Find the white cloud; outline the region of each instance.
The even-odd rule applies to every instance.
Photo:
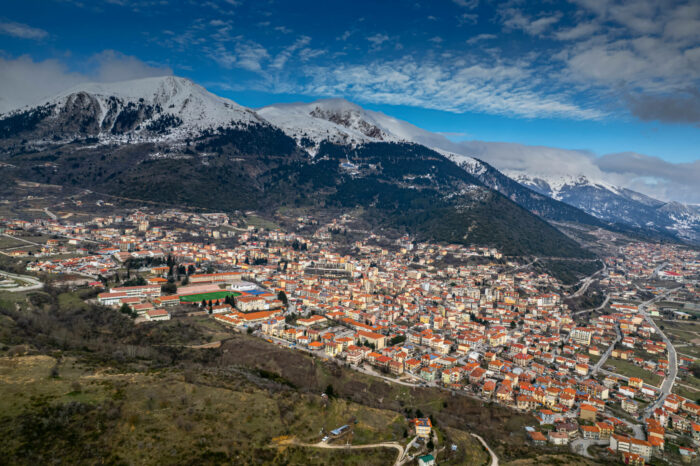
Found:
[[[287,62],[294,52],[309,44],[311,40],[311,38],[307,36],[301,36],[291,45],[285,48],[283,51],[278,54],[270,65],[271,68],[279,70],[283,68]]]
[[[93,80],[102,82],[119,81],[149,77],[169,75],[173,74],[171,67],[149,64],[133,56],[129,56],[113,50],[106,50],[89,58],[89,64],[93,67],[88,76]]]
[[[254,42],[246,42],[239,44],[236,48],[237,59],[236,62],[236,66],[251,71],[260,71],[262,62],[270,57],[266,49],[261,45]]]
[[[374,47],[378,47],[385,42],[389,40],[389,36],[385,34],[382,34],[378,33],[373,35],[366,38],[368,41],[372,43]]]
[[[0,34],[12,36],[17,38],[38,40],[47,37],[48,34],[45,30],[29,26],[28,25],[14,22],[0,22]]]
[[[475,9],[479,4],[479,0],[453,0],[454,3],[462,7],[469,9]]]
[[[583,107],[538,91],[537,87],[540,82],[536,70],[520,63],[510,65],[458,59],[451,62],[446,60],[439,62],[417,62],[409,57],[391,61],[378,61],[359,65],[309,66],[303,69],[309,83],[295,88],[294,92],[315,96],[346,97],[366,102],[413,106],[455,112],[478,111],[486,113],[516,115],[526,117],[563,117],[577,119],[597,119],[604,115],[599,111]],[[289,87],[272,90],[278,92],[289,92]]]
[[[466,41],[466,43],[471,45],[481,41],[495,39],[499,37],[494,34],[483,33],[476,36],[472,37]]]
[[[589,151],[564,149],[544,146],[533,146],[514,143],[474,141],[453,142],[435,133],[418,133],[418,142],[458,154],[478,158],[487,162],[507,174],[524,174],[537,177],[567,177],[583,175],[593,182],[601,182],[630,189],[663,201],[677,201],[687,203],[700,204],[700,191],[697,187],[697,181],[700,177],[700,160],[688,163],[671,163],[656,157],[630,152],[603,155],[599,156]]]
[[[561,13],[557,12],[551,15],[544,15],[537,18],[536,19],[526,16],[521,10],[513,8],[506,8],[501,13],[504,19],[503,23],[506,28],[519,29],[533,36],[538,36],[542,34],[551,26],[559,21],[562,17]]]
[[[596,164],[609,176],[625,182],[627,187],[659,199],[667,201],[674,200],[689,203],[700,204],[700,191],[697,186],[700,179],[700,160],[688,163],[672,163],[656,157],[630,152],[621,153],[608,154],[596,159]]]
[[[338,39],[336,40],[346,41],[353,33],[353,31],[347,30],[340,36],[336,38]]]
[[[71,71],[65,64],[58,60],[35,61],[27,55],[14,58],[0,56],[0,114],[22,106],[37,104],[68,88],[84,82],[97,81],[114,81],[152,76],[172,74],[171,68],[149,65],[133,57],[124,55],[114,51],[105,51],[87,60],[88,70],[83,73]]]
[[[580,23],[573,27],[564,29],[561,29],[554,33],[555,37],[560,40],[576,40],[591,36],[600,29],[600,24],[593,22],[583,22],[585,23]]]

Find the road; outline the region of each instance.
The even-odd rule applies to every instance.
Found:
[[[590,378],[594,376],[598,372],[609,357],[614,348],[617,343],[621,340],[622,336],[618,326],[616,324],[615,329],[617,335],[616,339],[608,348],[605,353],[601,356],[600,360],[595,364],[593,368],[585,378]]]
[[[24,281],[30,284],[26,286],[4,289],[4,291],[15,292],[20,292],[38,290],[43,288],[44,284],[39,280],[34,277],[30,276],[13,274],[5,271],[0,271],[0,276],[2,276],[14,279]]]
[[[599,306],[595,308],[581,310],[581,311],[574,312],[572,315],[578,315],[584,313],[590,312],[594,312],[603,309],[609,303],[610,297],[606,295],[606,298],[604,302]]]
[[[499,461],[498,457],[490,448],[483,438],[477,434],[471,433],[471,435],[479,440],[483,447],[487,450],[491,457],[491,461],[490,466],[497,466],[499,465]]]
[[[2,233],[2,236],[27,243],[36,246],[42,246],[44,245],[31,241],[27,240],[21,237],[18,237]]]
[[[522,265],[519,266],[512,269],[507,272],[511,274],[516,272],[520,270],[528,267],[532,265],[539,260],[536,257],[534,260],[529,263]]]
[[[404,448],[398,442],[387,442],[363,445],[337,445],[320,442],[315,444],[299,443],[294,442],[294,445],[306,447],[329,449],[360,449],[383,448],[392,448],[397,450],[398,454],[393,466],[399,466],[404,455]]]
[[[663,262],[663,263],[656,267],[653,272],[651,276],[652,279],[657,277],[660,272],[664,267],[668,265],[668,262]]]
[[[43,209],[44,213],[48,216],[53,220],[58,220],[58,216],[48,210],[48,207],[47,207]]]
[[[606,440],[600,440],[584,439],[580,437],[572,441],[570,445],[571,448],[574,453],[578,454],[590,459],[596,459],[588,453],[588,447],[592,445],[607,445],[610,443]]]
[[[599,274],[607,270],[607,264],[603,261],[603,268],[586,277],[583,278],[577,282],[573,284],[567,285],[562,285],[562,287],[567,289],[578,285],[582,283],[585,284],[571,296],[575,297],[579,296],[585,292],[592,282],[594,278]]]
[[[677,375],[678,369],[677,353],[669,338],[664,334],[651,317],[647,311],[649,305],[665,297],[674,290],[669,290],[643,303],[639,307],[639,311],[647,321],[658,333],[666,345],[669,357],[669,372],[661,386],[661,392],[659,397],[656,402],[652,404],[643,412],[647,418],[653,411],[661,406],[666,398],[671,392]]]

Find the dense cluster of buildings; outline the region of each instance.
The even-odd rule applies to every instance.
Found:
[[[171,211],[155,214],[135,212],[129,215],[96,218],[83,224],[42,221],[10,227],[33,229],[93,246],[80,257],[32,262],[31,270],[110,276],[130,258],[151,264],[140,269],[147,283],[135,286],[115,286],[99,295],[99,303],[115,306],[128,305],[151,321],[169,319],[171,306],[188,303],[208,309],[214,319],[233,328],[250,329],[265,338],[327,358],[337,359],[364,371],[410,383],[438,386],[533,413],[544,428],[530,428],[532,442],[565,445],[580,439],[603,441],[628,464],[642,464],[664,448],[666,428],[700,441],[700,405],[672,394],[657,409],[647,410],[661,395],[658,388],[637,377],[623,377],[606,365],[608,358],[623,360],[663,379],[669,371],[666,347],[651,324],[638,313],[639,292],[660,293],[653,285],[641,289],[635,280],[652,278],[667,270],[687,281],[681,291],[699,297],[688,278],[700,272],[698,254],[675,247],[634,243],[617,256],[606,258],[606,271],[598,281],[607,291],[609,303],[604,312],[581,322],[564,302],[568,290],[551,276],[504,260],[496,249],[415,242],[409,236],[391,240],[367,232],[358,239],[336,238],[338,230],[348,232],[349,216],[321,225],[302,217],[297,220],[304,233],[234,228],[225,214],[193,214]],[[175,275],[181,284],[175,293],[163,294],[161,286]],[[643,433],[634,430],[634,423],[643,425]],[[696,452],[689,447],[685,454],[692,457]],[[166,255],[172,266],[162,265]]]

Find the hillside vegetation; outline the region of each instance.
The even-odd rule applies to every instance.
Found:
[[[481,434],[506,458],[529,457],[535,453],[525,444],[523,426],[535,422],[531,417],[433,389],[398,386],[247,336],[234,333],[217,349],[194,349],[189,347],[207,340],[211,320],[183,319],[135,326],[130,318],[111,309],[84,303],[92,290],[67,291],[48,287],[46,292],[0,296],[0,455],[11,464],[44,464],[58,458],[69,464],[107,463],[112,464],[217,464],[225,461],[246,464],[389,464],[397,453],[391,449],[357,450],[351,454],[296,446],[294,442],[318,442],[321,428],[328,430],[352,422],[352,444],[368,444],[380,441],[406,442],[407,418],[418,410],[432,416],[445,438],[465,447],[451,464],[481,464],[485,452],[465,435],[472,430]],[[319,394],[332,385],[336,396],[326,405]],[[173,332],[181,336],[179,344],[163,344]]]
[[[0,168],[2,176],[67,186],[81,187],[124,198],[227,211],[254,209],[270,213],[285,207],[302,207],[313,210],[363,208],[364,218],[372,227],[415,234],[418,239],[497,247],[508,255],[529,254],[572,257],[591,257],[588,252],[549,224],[483,184],[444,156],[421,145],[404,143],[370,143],[355,147],[322,143],[315,157],[311,158],[299,148],[293,140],[277,129],[262,125],[250,125],[244,128],[210,131],[178,148],[154,143],[104,145],[91,145],[92,141],[82,140],[34,149],[21,144],[5,147],[4,159],[13,166]]]

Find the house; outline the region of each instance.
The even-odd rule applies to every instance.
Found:
[[[638,404],[635,400],[627,398],[623,398],[621,402],[621,406],[623,410],[631,414],[636,414],[638,410]]]
[[[403,363],[398,361],[392,360],[388,363],[389,372],[394,375],[401,375],[404,371]]]
[[[486,380],[482,388],[482,391],[485,396],[488,397],[492,396],[496,388],[496,381],[491,379],[487,380]]]
[[[596,425],[592,426],[584,425],[579,427],[582,434],[582,438],[587,439],[596,440],[600,440],[600,428]]]
[[[430,418],[416,418],[412,420],[415,429],[416,435],[420,437],[425,439],[429,439],[432,431],[432,424]]]
[[[595,421],[597,412],[597,408],[587,403],[581,403],[579,418],[585,420]]]
[[[517,408],[523,410],[528,411],[533,409],[539,404],[532,396],[528,395],[519,395],[516,399],[516,404]]]
[[[361,351],[357,350],[352,350],[347,353],[346,360],[348,363],[356,365],[360,363],[361,362],[363,358],[363,354]]]
[[[640,378],[634,377],[630,377],[628,381],[629,386],[637,389],[641,389],[643,385],[644,384],[642,379]]]
[[[419,376],[423,379],[429,382],[434,382],[437,374],[437,372],[434,367],[427,366],[429,367],[422,367],[419,372]]]
[[[417,359],[413,358],[412,358],[405,361],[405,365],[406,369],[410,372],[414,372],[419,369],[421,365],[421,361]]]
[[[645,462],[644,458],[637,454],[624,452],[622,454],[622,460],[624,464],[635,466],[644,466]]]
[[[553,444],[558,446],[563,445],[568,445],[569,441],[569,436],[564,432],[559,432],[549,431],[549,442]]]
[[[375,332],[368,331],[362,330],[358,330],[357,334],[359,342],[365,342],[374,345],[374,348],[378,350],[384,348],[386,344],[386,336]]]
[[[164,309],[154,309],[148,310],[145,314],[147,319],[153,321],[161,321],[170,320],[171,317],[169,312]]]
[[[436,464],[435,459],[432,455],[428,454],[429,455],[425,455],[418,458],[418,465],[421,466],[433,466]]]
[[[552,424],[555,422],[558,416],[552,411],[548,409],[541,409],[538,416],[541,425]]]
[[[104,293],[100,293],[98,296],[98,302],[103,305],[108,306],[118,305],[123,301],[121,300],[130,297],[126,293],[120,292],[108,292]]]
[[[529,434],[530,438],[534,445],[539,446],[545,445],[547,442],[547,438],[541,432],[535,431],[531,431],[533,432],[529,432]]]
[[[599,438],[602,440],[606,440],[610,438],[610,437],[614,431],[614,426],[611,424],[607,422],[597,422],[596,425],[600,430],[599,432],[600,432]]]
[[[145,285],[141,286],[117,287],[111,289],[110,292],[115,293],[124,293],[126,296],[131,297],[148,298],[146,297],[155,298],[161,296],[161,289],[160,285]]]
[[[679,453],[681,456],[681,460],[685,463],[690,463],[694,460],[697,455],[697,452],[693,449],[688,447],[684,447],[682,446],[680,447],[679,448]]]
[[[616,434],[610,436],[610,449],[615,452],[628,453],[639,455],[647,461],[651,458],[653,450],[651,443],[647,441]]]
[[[593,335],[593,330],[588,328],[582,327],[577,327],[572,330],[570,335],[572,340],[580,345],[589,346]]]

